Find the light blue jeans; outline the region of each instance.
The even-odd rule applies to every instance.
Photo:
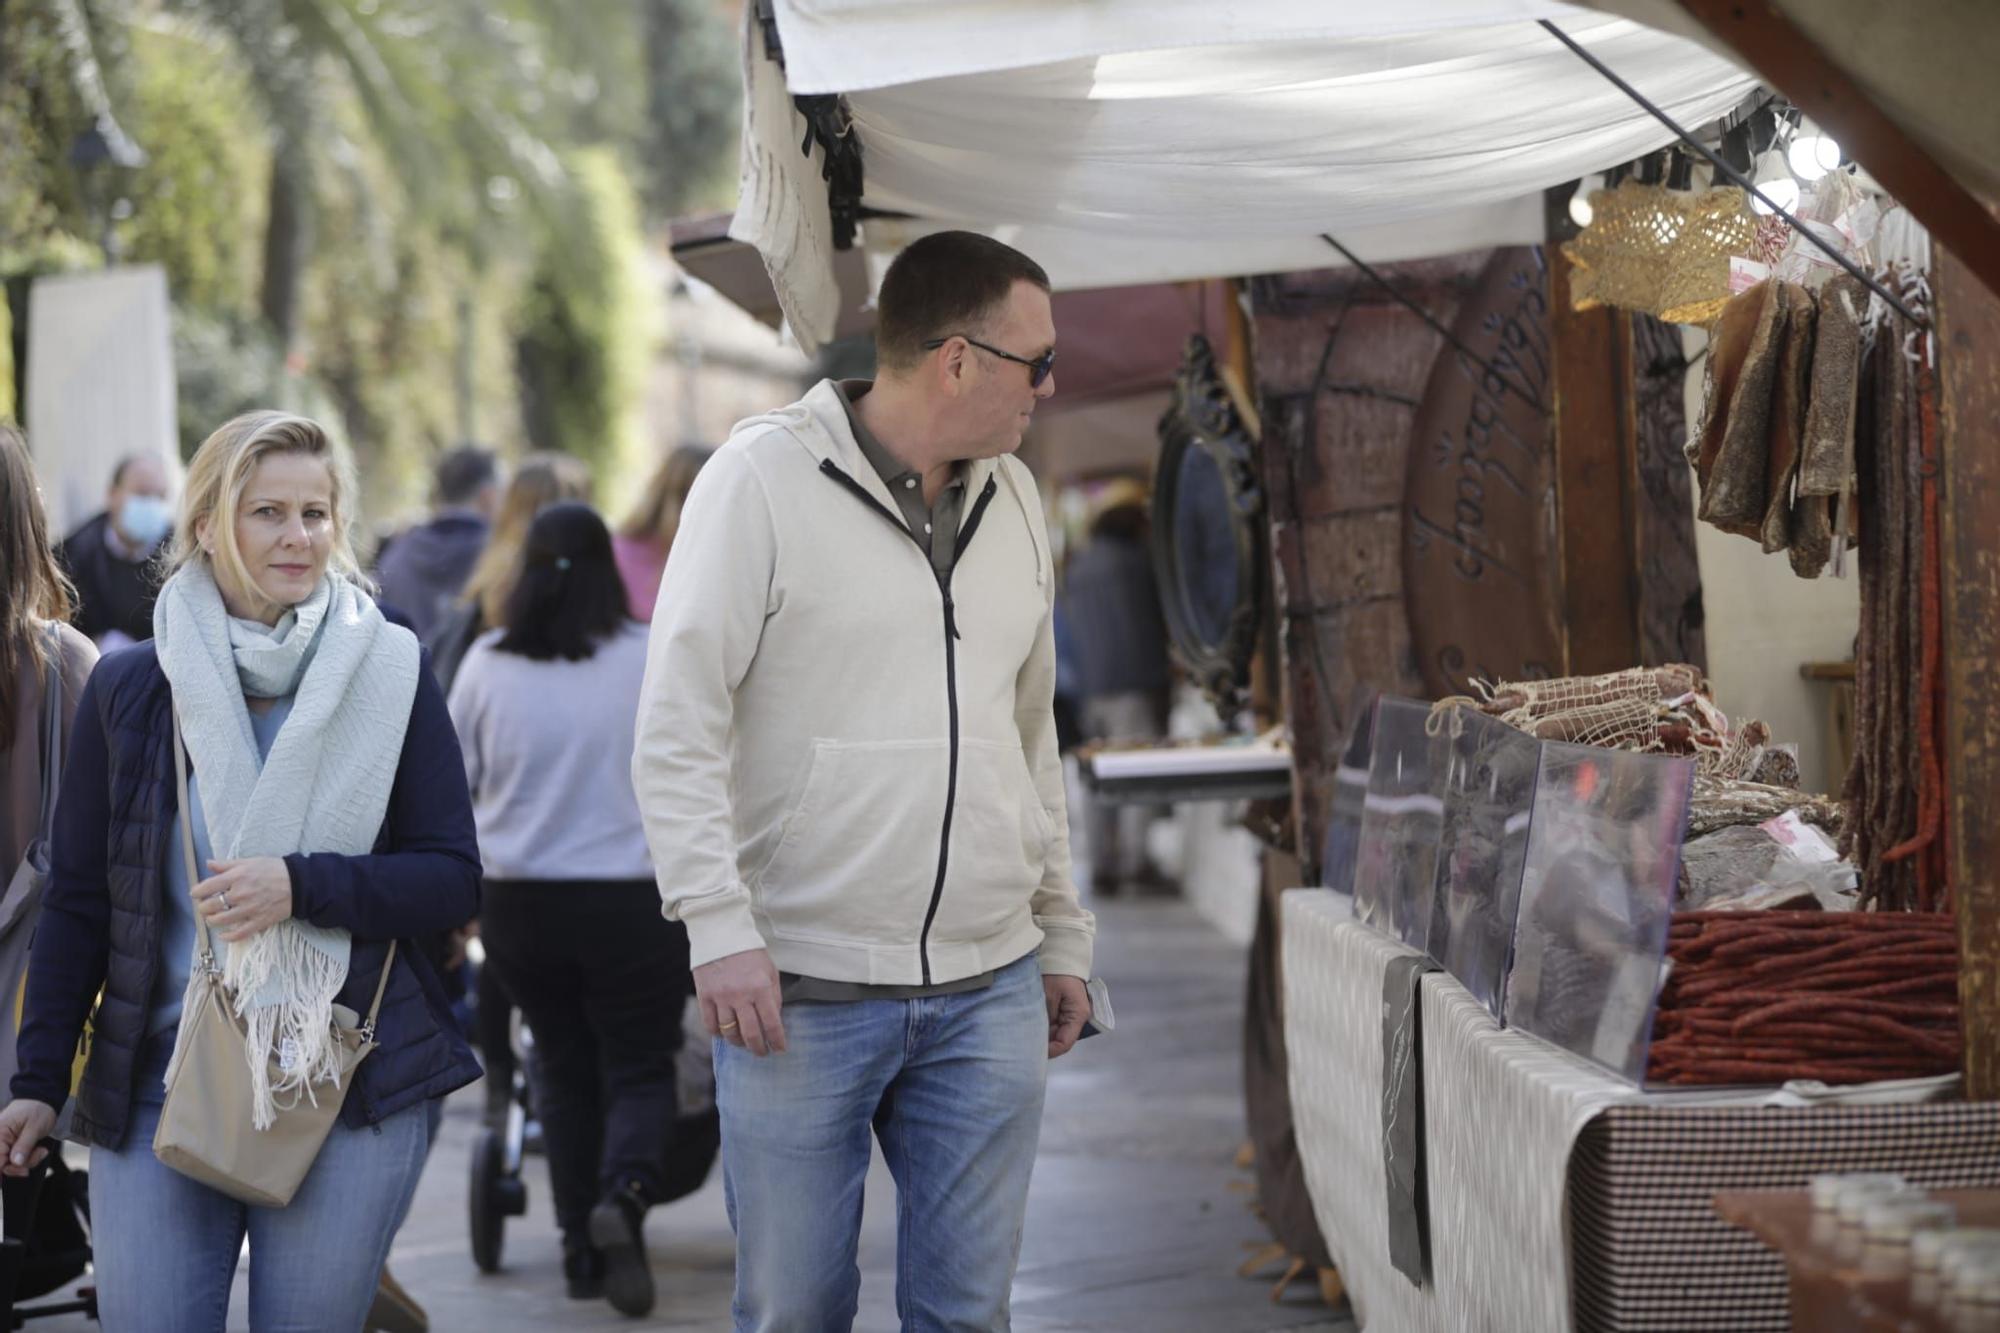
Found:
[[[92,1150],[88,1163],[94,1264],[102,1328],[108,1333],[222,1333],[245,1235],[249,1241],[249,1319],[256,1333],[347,1333],[361,1329],[398,1224],[407,1210],[426,1157],[429,1136],[426,1106],[412,1106],[360,1131],[337,1123],[291,1203],[282,1209],[245,1205],[160,1164],[151,1147],[161,1108],[164,1055],[140,1059],[128,1137],[120,1151]]]
[[[1047,1010],[1037,959],[1032,955],[1003,969],[986,990],[919,999],[797,1004],[783,1009],[788,1052],[762,1058],[718,1041],[715,1060],[727,1204],[738,1241],[734,1317],[738,1333],[842,1333],[852,1327],[861,1286],[856,1254],[873,1129],[898,1190],[897,1310],[905,1333],[992,1333],[1009,1328],[1010,1290],[1019,1253],[1030,1176],[1037,1148],[1046,1080]]]

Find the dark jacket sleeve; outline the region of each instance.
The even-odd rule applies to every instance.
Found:
[[[385,819],[384,836],[373,854],[295,853],[285,858],[292,883],[294,916],[316,925],[343,928],[362,939],[403,938],[460,926],[477,914],[480,894],[480,864],[474,821],[459,742],[426,654]]]
[[[53,828],[52,865],[31,950],[22,1023],[17,1042],[18,1071],[11,1085],[12,1096],[33,1098],[59,1108],[68,1096],[71,1068],[86,1018],[105,977],[109,952],[110,897],[107,879],[107,844],[110,818],[109,767],[100,696],[104,688],[103,672],[88,681],[76,713]]]

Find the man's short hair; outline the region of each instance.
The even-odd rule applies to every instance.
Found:
[[[1005,301],[1016,282],[1025,281],[1047,292],[1051,282],[1041,266],[1014,248],[987,236],[964,231],[944,231],[920,238],[897,255],[884,276],[877,300],[876,358],[884,368],[901,370],[915,366],[925,356],[925,342],[958,334],[977,334]],[[1018,349],[1028,354],[1042,349]]]
[[[434,467],[434,491],[437,503],[444,505],[462,505],[472,503],[482,488],[497,481],[498,471],[497,458],[492,450],[477,445],[459,445],[441,455]]]
[[[150,460],[157,461],[159,455],[149,452],[135,452],[122,456],[115,466],[110,478],[110,487],[115,490],[123,485],[128,472],[133,466]]]

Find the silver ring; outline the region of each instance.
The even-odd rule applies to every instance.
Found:
[[[226,896],[226,891],[219,891],[217,895],[217,900],[223,912],[230,911]]]

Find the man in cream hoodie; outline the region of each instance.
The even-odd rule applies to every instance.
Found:
[[[655,611],[632,770],[667,914],[688,928],[697,994],[716,1048],[725,1178],[737,1244],[736,1327],[740,1330],[848,1329],[859,1297],[855,1255],[872,1128],[899,1187],[897,1306],[906,1329],[1005,1329],[1049,1060],[1070,1049],[1085,1022],[1094,925],[1072,886],[1064,791],[1053,720],[1052,560],[1034,480],[1013,456],[1037,402],[1053,393],[1054,332],[1046,274],[1026,256],[986,237],[952,231],[917,240],[888,269],[878,300],[878,380],[821,383],[790,407],[741,423],[703,471],[687,502]]]

